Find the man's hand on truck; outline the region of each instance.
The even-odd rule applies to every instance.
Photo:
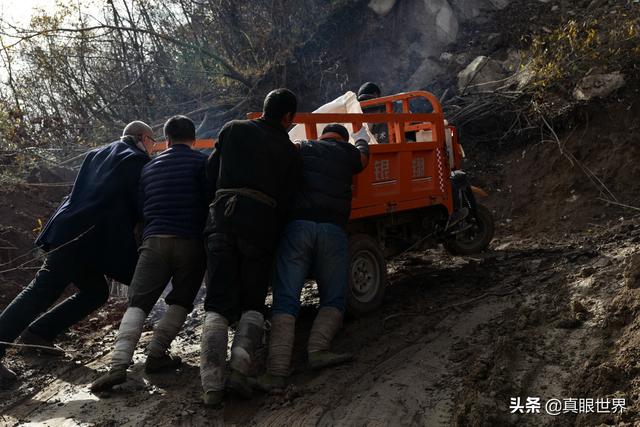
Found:
[[[356,132],[351,135],[355,142],[356,147],[360,152],[361,162],[363,170],[368,165],[369,159],[369,149],[368,145],[370,138],[366,127],[362,126],[360,130]]]

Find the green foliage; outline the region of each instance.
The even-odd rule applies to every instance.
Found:
[[[543,102],[546,97],[555,93],[572,89],[581,78],[591,73],[602,73],[621,71],[633,74],[637,73],[635,66],[640,59],[640,18],[637,13],[599,17],[582,20],[572,19],[562,25],[532,37],[530,52],[532,60],[529,65],[535,74],[532,84],[535,101]]]

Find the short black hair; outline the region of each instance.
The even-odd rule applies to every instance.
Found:
[[[357,93],[357,97],[358,101],[361,101],[378,97],[381,95],[381,91],[378,85],[372,82],[366,82],[360,86]]]
[[[334,123],[326,125],[321,133],[324,134],[331,132],[336,133],[343,137],[343,138],[345,142],[349,141],[349,133],[348,131],[343,125],[335,123]]]
[[[297,113],[297,98],[293,92],[285,88],[280,88],[271,91],[264,99],[263,110],[263,114],[266,118],[279,121],[288,113]]]
[[[167,120],[163,129],[165,137],[172,141],[192,141],[196,139],[195,130],[195,126],[192,120],[185,116],[181,115],[176,115]]]

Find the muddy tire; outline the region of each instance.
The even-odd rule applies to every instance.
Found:
[[[469,255],[481,252],[487,248],[493,238],[495,228],[492,214],[485,206],[477,204],[477,217],[464,220],[471,223],[471,227],[467,230],[450,238],[443,243],[446,250],[454,255]]]
[[[347,297],[347,312],[352,315],[359,316],[372,311],[379,307],[382,302],[385,293],[387,281],[387,270],[384,255],[376,240],[365,234],[357,234],[349,237],[349,291]]]

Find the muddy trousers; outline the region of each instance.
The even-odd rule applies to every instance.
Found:
[[[78,322],[103,305],[109,297],[109,287],[104,275],[87,257],[87,250],[81,241],[61,248],[49,254],[33,280],[12,302],[0,315],[0,341],[14,342],[25,329],[48,340],[52,340],[62,332]],[[64,300],[53,308],[48,310],[59,298],[71,282],[79,289],[77,293]],[[0,345],[0,358],[4,356],[5,348]]]
[[[203,243],[197,239],[185,239],[174,237],[152,237],[146,238],[140,249],[140,256],[128,294],[129,306],[121,322],[112,356],[111,364],[112,368],[126,369],[132,359],[135,348],[140,338],[144,322],[151,310],[170,281],[172,288],[165,298],[168,309],[156,326],[148,349],[149,357],[159,357],[165,354],[180,330],[188,314],[193,308],[193,302],[203,280],[205,265],[205,255]]]
[[[227,336],[229,323],[239,320],[231,351],[230,368],[244,375],[248,375],[253,361],[255,350],[262,340],[264,319],[262,313],[272,270],[273,253],[248,240],[230,233],[214,233],[209,236],[206,243],[208,276],[205,304],[206,315],[203,330],[201,349],[201,378],[204,392],[224,390],[224,371],[227,352]]]

